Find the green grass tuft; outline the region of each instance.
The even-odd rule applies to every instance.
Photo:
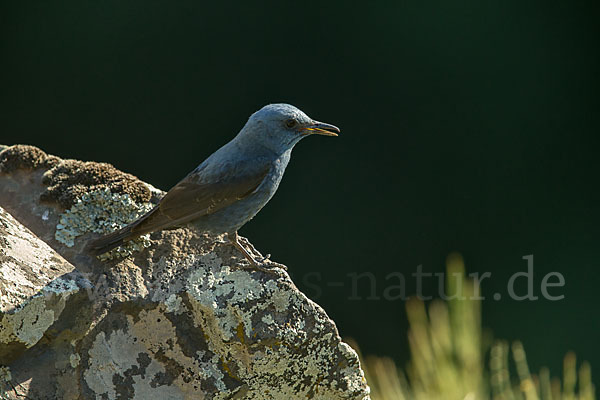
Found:
[[[461,256],[455,254],[448,257],[446,291],[449,297],[448,301],[435,300],[427,307],[418,299],[409,300],[406,305],[407,315],[410,326],[408,333],[411,358],[405,369],[399,369],[391,358],[369,356],[363,357],[355,343],[348,341],[359,353],[373,400],[581,400],[595,400],[595,389],[592,382],[590,365],[584,361],[577,370],[575,354],[569,352],[564,359],[562,384],[560,378],[551,378],[548,368],[542,368],[537,375],[530,372],[523,346],[518,340],[510,345],[504,340],[491,341],[491,335],[484,335],[481,325],[481,312],[480,301],[471,298],[477,297],[479,288],[469,279],[465,277],[464,263]]]

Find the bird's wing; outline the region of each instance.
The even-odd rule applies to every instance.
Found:
[[[262,182],[270,170],[270,165],[265,166],[251,173],[240,174],[239,171],[231,171],[226,174],[222,175],[220,179],[207,182],[202,181],[201,171],[189,175],[172,188],[161,200],[155,209],[151,211],[143,221],[133,228],[132,233],[140,235],[144,233],[181,225],[205,215],[211,214],[238,201],[243,199],[255,191]]]

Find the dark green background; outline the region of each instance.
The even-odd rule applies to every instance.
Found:
[[[401,301],[347,300],[352,293],[346,273],[370,271],[377,277],[378,295],[386,286],[385,275],[396,270],[409,277],[420,263],[427,272],[442,272],[446,255],[455,249],[464,255],[469,272],[492,271],[492,279],[484,281],[483,323],[498,337],[523,340],[533,370],[548,364],[558,376],[565,351],[572,350],[600,369],[598,301],[600,218],[598,179],[599,86],[597,2],[458,1],[362,2],[268,2],[114,1],[3,2],[0,11],[1,54],[0,143],[30,143],[58,156],[108,162],[166,190],[240,129],[250,114],[269,102],[290,102],[316,118],[342,127],[340,138],[311,137],[298,145],[278,194],[256,219],[241,230],[261,249],[288,265],[299,287],[318,301],[336,321],[342,335],[355,336],[366,354],[391,354],[401,362],[407,359],[405,308]],[[543,274],[557,270],[565,276],[564,300],[524,302],[507,299],[491,300],[496,291],[505,294],[508,277],[527,266],[521,256],[534,253],[536,294]],[[321,272],[320,294],[304,280],[310,272]],[[437,284],[432,281],[425,286],[425,294],[434,294]],[[369,286],[359,285],[360,294],[367,297]],[[343,287],[328,287],[334,281],[346,282]]]

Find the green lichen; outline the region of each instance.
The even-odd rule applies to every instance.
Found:
[[[112,193],[108,188],[92,191],[78,198],[73,205],[60,216],[59,224],[56,225],[55,239],[69,247],[74,246],[76,238],[90,232],[105,234],[116,230],[132,222],[147,212],[154,206],[150,203],[137,203],[127,194]],[[145,235],[107,253],[98,258],[103,259],[109,259],[127,256],[150,245],[149,235]]]

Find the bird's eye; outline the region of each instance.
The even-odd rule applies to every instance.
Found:
[[[295,127],[297,125],[297,121],[294,119],[287,119],[285,123],[286,127],[291,128]]]

